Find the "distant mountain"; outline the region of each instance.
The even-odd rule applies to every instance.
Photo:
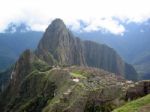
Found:
[[[126,61],[134,65],[136,69],[142,76],[141,78],[145,75],[147,75],[143,77],[149,77],[148,74],[150,74],[150,67],[149,69],[150,61],[150,44],[149,46],[150,40],[150,22],[148,21],[147,21],[144,23],[136,24],[138,23],[132,23],[124,24],[124,25],[126,29],[124,35],[114,35],[108,32],[103,32],[99,31],[95,32],[75,32],[75,34],[85,40],[90,40],[98,42],[103,44],[103,43],[115,49],[121,56]]]
[[[0,33],[0,70],[2,71],[11,66],[11,64],[15,63],[15,62],[18,58],[21,53],[26,49],[33,49],[31,50],[35,49],[38,43],[41,38],[43,33],[41,32],[30,31],[22,32],[18,31],[16,32],[12,32],[14,33],[8,32],[4,33]]]

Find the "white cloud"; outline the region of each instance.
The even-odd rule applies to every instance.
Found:
[[[115,34],[122,34],[125,30],[125,29],[121,24],[120,25],[118,21],[112,19],[112,18],[109,18],[105,19],[95,19],[89,23],[89,25],[82,30],[89,32],[93,31],[97,31],[103,29],[106,31],[108,31]]]
[[[81,26],[79,22],[80,19],[89,25],[83,30],[88,31],[98,30],[101,28],[105,29],[115,34],[123,33],[125,30],[123,26],[117,22],[117,20],[112,19],[112,17],[116,17],[122,20],[122,21],[126,20],[136,22],[142,22],[150,18],[150,10],[149,6],[150,2],[149,0],[0,0],[0,31],[4,30],[6,28],[7,24],[11,22],[12,21],[24,21],[31,25],[31,28],[35,30],[44,30],[48,25],[54,18],[62,18],[68,26],[69,24],[73,30],[77,30],[81,28]]]

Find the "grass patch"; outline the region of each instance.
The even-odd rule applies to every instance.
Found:
[[[117,109],[112,112],[138,112],[138,109],[143,106],[147,104],[150,104],[150,94],[146,96],[136,100],[132,101]]]
[[[41,60],[37,59],[38,60],[34,61],[33,66],[34,67],[33,70],[36,69],[42,72],[48,71],[48,70],[52,68],[48,65],[48,64]]]
[[[73,72],[71,72],[70,75],[75,78],[85,79],[86,77],[81,74]]]

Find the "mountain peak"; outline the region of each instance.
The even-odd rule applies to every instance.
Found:
[[[59,18],[57,18],[53,20],[52,23],[53,24],[64,24],[63,20]]]
[[[39,49],[44,50],[42,49],[47,50],[49,50],[47,51],[53,52],[61,42],[63,40],[69,40],[67,39],[69,34],[68,35],[68,30],[65,25],[63,21],[60,19],[56,19],[54,20],[53,20],[51,24],[50,24],[46,30],[46,31],[43,36],[43,37],[40,42],[38,48]]]
[[[53,29],[53,30],[66,29],[66,27],[63,21],[64,20],[62,20],[58,18],[52,21],[52,22],[47,29],[48,29],[48,31]]]

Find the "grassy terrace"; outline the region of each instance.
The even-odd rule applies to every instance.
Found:
[[[143,108],[141,107],[145,108],[142,106],[150,105],[150,94],[146,96],[138,99],[130,102],[119,108],[113,111],[114,112],[143,112],[139,110]],[[148,111],[143,111],[146,112],[150,112],[150,110],[146,110]]]
[[[85,76],[77,72],[71,72],[70,75],[75,78],[79,78],[82,79],[87,78]]]

